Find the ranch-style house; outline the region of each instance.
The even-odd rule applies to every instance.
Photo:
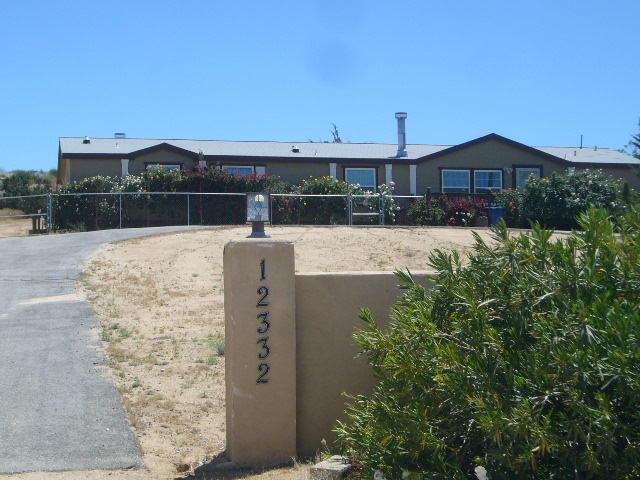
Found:
[[[529,146],[493,133],[457,145],[405,144],[405,112],[396,113],[398,128],[398,144],[252,141],[188,140],[127,138],[125,134],[115,134],[113,138],[63,137],[59,139],[58,168],[58,182],[62,184],[97,175],[124,176],[155,168],[190,170],[200,168],[218,168],[237,175],[267,174],[276,175],[293,184],[309,177],[332,176],[374,191],[381,184],[394,182],[396,195],[421,195],[427,192],[445,192],[480,193],[522,187],[530,175],[547,176],[552,173],[575,169],[599,169],[628,183],[633,188],[640,189],[640,160],[614,149],[598,147],[537,147]]]

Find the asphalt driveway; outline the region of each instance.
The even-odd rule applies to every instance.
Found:
[[[0,473],[36,471],[114,469],[138,467],[142,465],[140,453],[115,387],[105,375],[105,359],[99,347],[99,340],[91,329],[98,323],[89,304],[76,295],[75,286],[85,260],[104,243],[156,233],[184,230],[189,227],[162,227],[156,228],[113,230],[48,236],[0,239]]]

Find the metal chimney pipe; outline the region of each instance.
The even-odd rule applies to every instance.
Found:
[[[407,112],[396,112],[395,117],[397,120],[398,147],[396,157],[407,157],[406,143],[406,139],[405,120],[407,117]]]

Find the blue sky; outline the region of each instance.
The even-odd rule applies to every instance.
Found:
[[[583,133],[585,144],[622,148],[636,131],[640,110],[640,40],[638,36],[639,0],[601,1],[359,1],[355,0],[289,1],[140,1],[7,1],[0,2],[0,168],[56,168],[58,136],[110,136],[118,130],[137,137],[255,140],[329,140],[332,121],[337,124],[345,141],[396,142],[394,111],[406,110],[408,143],[459,143],[493,131],[530,145],[575,145]]]

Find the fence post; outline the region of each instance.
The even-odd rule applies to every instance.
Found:
[[[187,226],[190,226],[190,195],[191,194],[187,193]]]
[[[385,201],[385,196],[381,193],[378,195],[380,196],[379,205],[380,209],[379,213],[379,217],[380,221],[379,220],[380,225],[385,225],[385,217],[384,213]]]
[[[52,229],[52,194],[53,193],[49,192],[47,198],[47,234],[51,233]]]
[[[350,191],[347,195],[347,217],[348,215],[347,221],[347,225],[351,226],[352,224],[352,196]]]
[[[122,227],[122,192],[119,192],[119,229],[123,228]]]

